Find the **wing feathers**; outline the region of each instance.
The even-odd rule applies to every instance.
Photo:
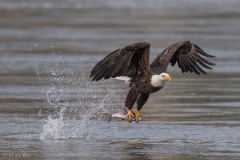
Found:
[[[118,49],[116,50],[115,51],[111,53],[107,56],[95,66],[92,70],[90,74],[90,77],[92,77],[92,76],[100,73],[102,69],[103,70],[106,66],[107,67],[113,63],[117,57],[117,56],[120,52],[119,50],[121,49]]]
[[[197,51],[201,54],[207,57],[214,58],[215,56],[210,55],[203,51],[200,47],[195,44],[192,45],[195,46]]]
[[[179,42],[172,45],[167,48],[159,55],[156,58],[152,63],[151,65],[151,69],[155,74],[159,74],[162,72],[166,72],[169,62],[173,67],[176,63],[178,63],[178,67],[181,68],[181,72],[189,72],[187,71],[193,72],[199,75],[200,74],[208,74],[200,67],[203,67],[207,69],[213,69],[207,65],[215,65],[215,64],[208,61],[199,55],[200,54],[203,56],[211,58],[216,57],[214,56],[210,55],[203,51],[200,47],[195,44],[190,42],[191,41],[182,41],[184,42]]]
[[[120,57],[114,64],[109,67],[108,72],[108,73],[105,77],[105,79],[108,79],[114,76],[112,75],[115,75],[117,71],[118,72],[122,65],[122,64],[126,58],[127,57]]]
[[[120,54],[120,48],[116,53],[109,56],[108,56],[104,59],[98,64],[94,67],[90,75],[91,78],[94,74],[96,76],[92,79],[93,81],[95,80],[97,81],[103,78],[106,79],[108,79],[112,77],[118,72],[121,70],[122,70],[121,67],[123,65],[124,61],[131,61],[132,55],[133,57],[133,52],[129,52],[127,56],[125,53],[125,56]],[[126,58],[129,57],[130,57],[130,60]],[[127,65],[126,67],[128,67]]]
[[[99,72],[92,80],[92,81],[96,80],[97,81],[103,78],[104,77],[104,73],[106,73],[108,69],[109,68],[105,68]]]
[[[208,61],[202,58],[201,56],[197,55],[198,59],[205,63],[209,65],[215,65],[215,64]]]
[[[113,78],[124,75],[129,76],[127,75],[126,74],[127,70],[130,69],[131,71],[133,70],[129,67],[132,67],[130,65],[131,61],[127,61],[127,63],[122,65],[122,69],[117,72],[113,77]],[[126,59],[130,59],[131,56],[129,54],[126,58]],[[134,71],[133,74],[135,73]]]
[[[188,63],[189,68],[190,66],[191,71],[197,74],[197,75],[201,75],[200,74],[191,63]]]
[[[178,55],[174,54],[171,61],[171,65],[174,66],[176,64],[177,60],[177,56]]]
[[[188,72],[187,61],[188,57],[189,58],[187,55],[183,55],[183,59],[182,66],[184,67],[184,71]]]
[[[108,79],[112,77],[123,76],[125,76],[126,72],[131,73],[131,76],[138,76],[138,73],[136,73],[137,70],[142,73],[145,72],[150,72],[149,65],[149,52],[150,44],[146,42],[138,42],[140,43],[135,43],[118,49],[114,51],[108,55],[95,66],[92,70],[89,77],[93,77],[92,81],[96,80],[97,81],[103,78]]]
[[[196,62],[195,64],[194,60],[193,62],[191,58],[188,58],[188,62],[197,70],[203,74],[205,74],[207,73],[203,71],[197,64]]]
[[[177,57],[178,67],[181,68],[181,65],[179,59],[180,55],[177,55]]]

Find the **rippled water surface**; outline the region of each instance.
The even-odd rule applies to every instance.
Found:
[[[95,0],[54,0],[50,1],[42,0],[37,1],[21,0],[2,0],[0,7],[0,121],[0,159],[112,159],[141,159],[145,160],[156,159],[176,160],[181,159],[240,159],[240,153],[240,27],[240,2],[236,0],[225,1],[221,0],[198,0],[194,1],[182,0],[177,1],[171,0],[127,1]],[[160,91],[151,95],[148,101],[141,111],[143,119],[139,124],[114,119],[111,123],[107,123],[109,114],[120,111],[124,103],[128,88],[122,83],[109,80],[93,82],[88,78],[90,70],[99,60],[112,51],[127,44],[142,41],[147,41],[151,43],[151,61],[159,53],[171,44],[184,40],[190,40],[202,47],[207,53],[218,56],[211,61],[217,64],[207,75],[182,74],[177,66],[168,69],[173,80]]]

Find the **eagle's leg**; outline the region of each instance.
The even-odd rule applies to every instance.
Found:
[[[149,97],[149,94],[140,93],[140,94],[137,101],[137,111],[133,111],[135,116],[136,117],[134,117],[136,122],[137,124],[140,120],[140,117],[143,115],[139,113],[139,112],[144,104],[146,103]]]
[[[134,119],[135,119],[135,115],[131,110],[134,104],[138,97],[138,93],[139,94],[137,90],[133,88],[131,88],[127,96],[125,103],[125,105],[127,109],[127,118],[128,122],[131,122],[133,118]]]

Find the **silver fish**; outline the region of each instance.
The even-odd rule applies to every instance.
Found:
[[[123,111],[115,113],[111,115],[110,116],[108,122],[108,123],[114,118],[120,118],[122,120],[126,120],[127,118],[127,112],[128,111],[124,110]],[[130,122],[135,121],[135,119],[131,119]],[[140,119],[141,121],[141,116]]]

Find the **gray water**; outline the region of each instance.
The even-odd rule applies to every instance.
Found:
[[[24,0],[0,0],[0,101],[0,159],[121,159],[125,160],[136,159],[148,160],[153,159],[175,160],[182,159],[240,159],[240,153],[240,34],[240,2],[236,0],[197,0],[193,1],[183,0],[150,0],[146,1],[132,0],[113,1],[109,0],[40,0],[36,1]],[[151,43],[151,60],[157,56],[160,52],[173,43],[184,40],[190,40],[197,44],[209,54],[218,56],[211,61],[217,64],[207,75],[182,74],[177,66],[169,67],[168,71],[172,78],[172,82],[167,84],[164,89],[152,95],[141,111],[143,118],[139,124],[114,119],[111,123],[107,123],[109,114],[120,111],[123,106],[128,89],[124,84],[111,80],[92,82],[88,77],[90,70],[99,60],[112,51],[125,45],[141,41],[147,41]]]

